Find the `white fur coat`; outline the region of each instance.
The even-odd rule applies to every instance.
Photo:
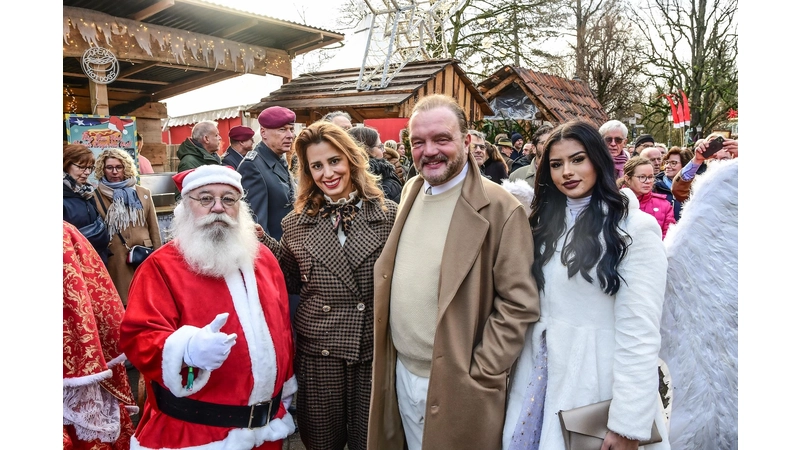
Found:
[[[665,441],[644,448],[655,449],[669,449],[663,411],[658,392],[658,353],[661,341],[659,329],[666,278],[667,262],[660,228],[653,217],[639,210],[638,202],[629,189],[624,189],[630,200],[628,217],[621,225],[633,240],[618,270],[625,280],[615,296],[604,295],[594,272],[594,283],[589,283],[579,275],[569,278],[559,255],[564,244],[563,235],[558,243],[556,253],[543,269],[547,283],[540,295],[541,315],[539,321],[529,328],[523,350],[511,380],[502,447],[507,449],[518,420],[526,420],[520,414],[525,402],[525,393],[542,336],[546,331],[547,359],[547,382],[540,450],[564,450],[564,444],[557,412],[611,399],[608,427],[621,435],[635,439],[648,438],[654,419]],[[573,221],[568,211],[567,228],[572,227]]]
[[[738,158],[731,161],[710,163],[705,173],[698,176],[693,182],[691,196],[683,206],[681,220],[670,229],[665,239],[668,259],[668,274],[663,314],[661,323],[662,345],[660,356],[668,365],[673,385],[672,412],[670,422],[670,438],[674,449],[732,449],[738,446]]]

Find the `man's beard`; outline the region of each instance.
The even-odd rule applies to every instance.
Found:
[[[186,262],[195,273],[215,277],[222,277],[235,271],[242,267],[253,266],[260,244],[255,234],[255,225],[246,202],[242,201],[239,205],[239,214],[236,220],[224,213],[218,214],[211,213],[198,218],[194,217],[190,209],[181,204],[176,206],[170,232]]]
[[[453,158],[449,159],[441,153],[433,157],[422,157],[419,165],[418,172],[422,178],[432,185],[440,185],[448,181],[457,175],[463,167],[464,162],[467,158],[466,153],[463,148],[455,154]],[[444,171],[437,174],[426,175],[423,169],[427,162],[446,161],[445,167]]]

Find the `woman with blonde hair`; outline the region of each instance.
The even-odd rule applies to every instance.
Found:
[[[300,300],[293,321],[296,338],[295,371],[298,383],[297,416],[301,439],[307,449],[341,450],[346,446],[351,450],[366,450],[373,350],[373,267],[385,244],[395,219],[397,204],[385,198],[376,176],[369,172],[367,154],[342,128],[329,122],[319,121],[301,131],[293,145],[298,158],[299,186],[294,208],[282,221],[283,234],[279,242],[265,233],[261,239],[275,254],[281,265],[289,294],[300,294]]]
[[[154,204],[149,190],[136,184],[138,175],[133,159],[125,150],[114,148],[104,150],[98,157],[94,167],[95,176],[99,181],[97,189],[100,195],[95,198],[96,206],[106,223],[111,237],[109,261],[107,267],[113,282],[118,291],[124,305],[127,307],[128,291],[136,266],[127,262],[129,249],[136,245],[158,249],[162,243]]]

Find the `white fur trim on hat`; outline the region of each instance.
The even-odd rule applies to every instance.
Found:
[[[191,191],[202,186],[213,184],[226,184],[235,187],[240,193],[244,193],[241,182],[241,175],[235,170],[230,167],[217,165],[205,165],[197,168],[184,178],[181,192],[181,196],[185,196]]]

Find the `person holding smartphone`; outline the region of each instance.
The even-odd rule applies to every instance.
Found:
[[[696,175],[704,173],[706,169],[705,161],[708,159],[717,160],[727,160],[738,157],[738,141],[733,139],[728,139],[718,135],[713,134],[704,139],[697,140],[694,150],[694,156],[691,161],[683,167],[678,175],[673,179],[672,190],[673,195],[676,200],[682,202],[686,201],[689,197],[692,183]]]

